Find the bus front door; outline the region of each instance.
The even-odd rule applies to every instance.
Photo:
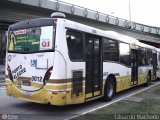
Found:
[[[100,96],[102,92],[102,73],[101,75],[102,71],[102,60],[101,43],[101,39],[103,39],[97,36],[89,35],[87,35],[86,38],[86,47],[85,51],[86,55],[86,76],[85,87],[86,99],[90,99],[91,98]]]
[[[138,50],[132,49],[131,50],[131,85],[137,85],[138,83]]]

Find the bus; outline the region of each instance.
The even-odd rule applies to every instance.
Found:
[[[40,18],[22,21],[9,26],[8,33],[8,48],[6,58],[6,92],[8,96],[12,96],[21,99],[33,102],[62,106],[72,104],[77,104],[82,103],[96,99],[101,98],[105,101],[111,100],[117,92],[142,84],[148,86],[151,80],[156,78],[157,57],[156,53],[157,49],[156,48],[142,43],[131,37],[120,34],[113,31],[106,31],[71,21],[66,19],[64,13],[53,13],[51,18]]]

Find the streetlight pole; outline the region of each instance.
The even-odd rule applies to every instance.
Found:
[[[129,19],[130,23],[129,21],[129,25],[131,28],[131,11],[130,0],[129,1]]]

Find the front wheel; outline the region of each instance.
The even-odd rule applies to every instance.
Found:
[[[108,78],[105,85],[104,91],[104,95],[103,99],[104,101],[108,101],[112,100],[113,96],[114,98],[115,92],[115,83],[113,78]]]

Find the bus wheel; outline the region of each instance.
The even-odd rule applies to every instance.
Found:
[[[113,78],[108,78],[106,82],[104,90],[104,94],[103,101],[108,101],[112,100],[113,96],[114,98],[115,92],[115,83]]]
[[[149,86],[151,79],[151,75],[149,71],[147,77],[147,82],[145,83],[145,87],[148,87]]]

